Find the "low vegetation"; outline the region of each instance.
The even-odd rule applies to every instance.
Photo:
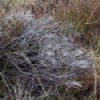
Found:
[[[100,53],[100,0],[1,0],[0,3],[0,100],[3,98],[10,100],[36,100],[35,95],[37,96],[37,100],[83,100],[88,99],[86,100],[91,100],[91,98],[95,98],[92,100],[99,100],[100,96],[100,89],[99,91],[100,85]],[[49,88],[49,91],[47,87],[44,88],[48,90],[48,94],[43,88],[42,91],[43,90],[45,94],[41,94],[41,91],[35,91],[39,93],[34,94],[34,90],[32,94],[29,93],[29,91],[30,87],[26,85],[28,87],[24,87],[21,85],[25,83],[20,83],[20,80],[24,78],[28,81],[29,77],[28,75],[25,76],[19,73],[27,74],[22,72],[21,71],[18,66],[30,67],[31,69],[30,63],[30,59],[32,60],[33,54],[37,55],[38,44],[33,42],[35,41],[37,40],[40,41],[40,37],[33,39],[31,39],[32,35],[28,36],[27,37],[27,33],[24,37],[23,33],[30,28],[28,25],[31,24],[31,19],[24,19],[23,14],[19,13],[17,12],[21,12],[21,11],[28,12],[30,17],[30,13],[33,14],[34,20],[36,20],[35,24],[36,28],[32,32],[35,30],[36,32],[37,33],[49,30],[50,30],[51,33],[51,30],[55,32],[55,28],[56,30],[59,34],[59,29],[63,35],[67,37],[70,34],[74,39],[75,43],[79,45],[81,47],[86,49],[90,54],[93,60],[93,64],[94,80],[93,88],[92,92],[91,89],[86,92],[90,92],[86,94],[85,95],[84,91],[75,90],[73,89],[70,91],[65,88],[66,87],[59,88],[61,87],[53,87]],[[41,25],[45,25],[46,21],[46,17],[48,22],[49,19],[44,15],[49,16],[53,16],[55,21],[60,24],[60,27],[55,24],[52,25],[52,27],[47,24],[46,29]],[[34,84],[36,84],[38,80],[42,86],[41,81],[38,77]],[[47,73],[45,72],[44,74],[40,69],[40,74],[41,72],[43,76]],[[45,29],[43,30],[36,29],[41,27]],[[81,87],[79,83],[74,83],[80,87]],[[91,77],[93,76],[87,78],[91,82]],[[55,90],[51,92],[52,88],[55,88]],[[92,85],[88,82],[86,83],[90,85],[91,87]],[[30,69],[25,68],[25,71]],[[38,87],[38,90],[41,90],[40,87]],[[22,21],[20,17],[18,16],[22,16]],[[14,15],[16,13],[14,12],[18,13],[19,14]],[[37,19],[39,21],[39,25],[37,21]],[[37,69],[37,65],[33,65],[36,67]],[[41,80],[44,82],[45,80],[46,79]],[[77,99],[73,97],[77,96]],[[65,69],[60,69],[62,70],[60,71],[65,70]],[[16,16],[14,17],[10,15],[12,15]],[[35,45],[33,47],[33,43],[34,43]],[[50,21],[53,17],[49,17],[51,18]],[[67,70],[69,71],[69,69],[66,69]],[[31,51],[34,50],[34,52]],[[60,73],[64,73],[64,71],[63,72]],[[32,82],[29,83],[32,84]],[[66,94],[69,93],[69,95]],[[37,95],[40,94],[42,95]],[[47,95],[50,94],[49,96]]]

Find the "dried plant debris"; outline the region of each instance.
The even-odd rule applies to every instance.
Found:
[[[91,58],[86,51],[81,48],[77,47],[79,46],[75,44],[74,43],[73,39],[69,37],[65,37],[62,33],[63,32],[59,24],[55,22],[52,16],[45,16],[42,18],[37,20],[31,13],[30,11],[24,12],[25,11],[21,11],[8,15],[10,16],[5,16],[5,23],[7,22],[6,27],[5,29],[5,25],[1,27],[0,34],[0,67],[2,67],[2,70],[0,70],[0,74],[2,78],[3,81],[7,81],[6,84],[8,90],[12,95],[16,94],[16,91],[14,91],[12,86],[11,92],[9,89],[12,85],[16,85],[17,82],[19,82],[24,90],[26,90],[31,93],[36,97],[40,97],[41,98],[44,96],[52,95],[52,92],[54,95],[57,87],[60,91],[63,87],[69,91],[74,91],[73,89],[77,90],[78,91],[87,91],[90,87],[92,91],[93,81],[93,62]],[[2,42],[3,38],[6,41],[6,38],[8,42]],[[12,23],[8,23],[9,20]],[[7,39],[9,36],[10,39]],[[67,95],[69,94],[64,94]]]

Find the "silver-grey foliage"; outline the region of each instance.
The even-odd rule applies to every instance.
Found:
[[[0,59],[10,64],[10,66],[14,68],[12,74],[6,77],[11,78],[17,78],[14,80],[20,80],[20,84],[22,84],[23,88],[28,89],[28,91],[35,93],[36,97],[38,94],[39,96],[44,95],[48,95],[48,94],[56,89],[56,87],[60,88],[64,87],[68,89],[73,88],[78,88],[83,89],[85,85],[86,90],[92,82],[91,80],[90,84],[85,83],[83,80],[87,79],[87,77],[93,78],[92,75],[93,71],[92,66],[92,60],[88,54],[87,55],[86,51],[81,48],[77,47],[79,46],[75,44],[73,39],[69,37],[65,37],[63,34],[62,26],[55,22],[52,16],[44,16],[43,18],[36,20],[33,15],[28,11],[24,14],[22,10],[21,12],[14,13],[10,15],[5,17],[5,20],[10,20],[14,21],[16,19],[21,21],[24,25],[24,29],[22,34],[14,39],[8,43],[2,46],[0,51],[2,54],[0,53]],[[17,76],[13,76],[14,73]],[[2,32],[6,34],[8,33]]]

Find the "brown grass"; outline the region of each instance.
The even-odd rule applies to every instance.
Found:
[[[98,41],[100,38],[97,36],[100,35],[100,28],[99,30],[100,26],[100,17],[99,19],[100,13],[100,0],[71,0],[69,1],[68,10],[66,14],[68,15],[67,18],[75,22],[76,24],[76,30],[80,32],[84,32],[85,37],[90,47],[97,48]]]

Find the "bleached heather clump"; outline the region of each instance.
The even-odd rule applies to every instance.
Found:
[[[9,16],[8,16],[4,19],[8,20],[12,21],[16,19],[22,22],[24,26],[24,29],[20,36],[14,37],[16,38],[12,41],[8,42],[8,44],[5,44],[4,48],[0,50],[1,51],[3,51],[4,56],[1,56],[1,60],[6,63],[7,61],[12,70],[13,68],[13,72],[14,73],[8,71],[8,73],[12,73],[11,77],[7,75],[8,79],[10,79],[14,80],[15,78],[19,80],[24,89],[27,89],[30,93],[34,93],[35,96],[48,95],[54,91],[57,89],[55,88],[60,88],[64,87],[67,89],[74,89],[72,88],[78,89],[82,91],[92,87],[93,83],[93,74],[92,76],[93,71],[92,64],[92,60],[84,50],[76,45],[73,40],[68,37],[63,36],[63,34],[61,28],[59,24],[55,22],[52,16],[44,16],[43,18],[39,19],[35,19],[33,15],[32,15],[30,11],[26,12],[22,11],[23,12],[18,12]],[[16,77],[12,77],[13,73]]]

